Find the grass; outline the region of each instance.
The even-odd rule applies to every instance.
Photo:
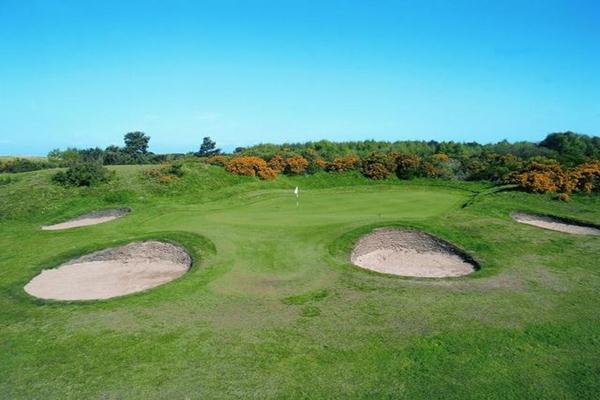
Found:
[[[139,166],[115,167],[117,180],[98,188],[67,189],[50,184],[51,170],[18,174],[0,189],[0,399],[249,398],[296,398],[501,399],[522,398],[591,399],[600,396],[600,303],[599,238],[569,235],[515,223],[508,216],[514,209],[600,223],[600,197],[576,195],[571,203],[560,203],[547,196],[492,190],[486,184],[421,180],[373,182],[353,174],[283,177],[270,183],[231,175],[219,168],[188,164],[183,178],[168,188],[142,179]],[[22,290],[24,284],[42,270],[79,254],[133,240],[156,237],[181,243],[194,255],[194,268],[181,279],[147,292],[106,301],[59,303],[32,299]],[[354,239],[375,226],[407,226],[428,231],[464,249],[481,263],[481,269],[468,277],[437,280],[387,276],[352,267],[346,259]],[[129,205],[134,210],[129,216],[106,224],[59,232],[39,231],[40,226],[96,209]],[[298,184],[301,192],[298,207],[291,190]]]

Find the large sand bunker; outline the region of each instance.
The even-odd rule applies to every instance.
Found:
[[[455,277],[470,274],[477,268],[477,263],[461,251],[450,244],[431,235],[418,231],[402,229],[382,228],[362,237],[355,246],[351,256],[352,263],[363,268],[383,273],[415,277]]]
[[[518,222],[535,226],[546,229],[567,233],[585,235],[600,235],[600,229],[593,227],[566,221],[556,218],[545,216],[522,213],[512,213],[511,217]]]
[[[105,299],[124,295],[155,287],[175,279],[186,273],[191,265],[191,258],[183,248],[169,243],[157,241],[133,242],[123,246],[106,249],[89,254],[70,261],[56,268],[44,270],[30,281],[24,288],[26,292],[33,296],[44,299],[61,300],[84,300]]]
[[[79,217],[60,223],[46,226],[42,226],[42,230],[60,230],[98,224],[106,222],[125,216],[131,211],[129,208],[119,208],[117,209],[101,210],[79,216]]]

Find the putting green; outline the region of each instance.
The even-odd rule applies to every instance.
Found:
[[[48,171],[25,174],[0,192],[0,398],[409,398],[594,398],[600,391],[596,368],[600,359],[599,274],[597,264],[600,242],[597,237],[576,237],[516,223],[508,216],[514,210],[560,215],[600,223],[598,196],[575,196],[570,204],[558,203],[546,197],[507,192],[480,196],[467,209],[461,206],[483,186],[475,183],[446,183],[454,188],[436,186],[440,181],[388,181],[381,185],[351,174],[282,178],[269,182],[233,177],[220,169],[191,166],[180,182],[168,187],[156,187],[142,180],[138,167],[118,167],[117,179],[102,188],[60,189],[50,184]],[[42,270],[94,250],[145,239],[171,240],[184,246],[195,259],[191,270],[178,280],[139,294],[90,303],[56,303],[32,299],[22,287]],[[373,273],[351,265],[347,259],[354,240],[378,226],[408,226],[429,232],[464,249],[481,263],[482,269],[466,277],[436,280],[404,278]],[[131,206],[130,215],[104,224],[63,231],[41,231],[38,227],[98,209]],[[291,190],[300,185],[299,206]],[[325,188],[338,180],[347,186]]]

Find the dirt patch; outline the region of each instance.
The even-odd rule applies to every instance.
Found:
[[[90,300],[111,298],[141,291],[158,286],[175,279],[186,273],[191,265],[191,258],[183,248],[169,243],[157,241],[133,242],[123,246],[98,251],[70,261],[56,268],[44,270],[30,281],[24,288],[26,292],[33,296],[44,299],[61,300]]]
[[[600,229],[592,226],[586,226],[585,224],[581,224],[547,216],[522,213],[512,213],[511,216],[515,221],[526,224],[535,226],[546,229],[567,233],[583,235],[600,235]]]
[[[41,230],[61,230],[79,227],[104,223],[127,215],[131,210],[128,208],[119,208],[117,209],[101,210],[79,216],[79,217],[60,223],[46,226],[42,226]]]
[[[351,256],[352,263],[363,268],[383,273],[415,277],[455,277],[470,274],[478,267],[476,262],[454,246],[431,235],[419,231],[387,228],[382,228],[362,237],[355,246]]]

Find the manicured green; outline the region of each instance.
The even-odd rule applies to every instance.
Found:
[[[92,188],[68,188],[51,184],[53,170],[19,174],[0,187],[0,399],[206,399],[210,398],[403,399],[589,399],[600,397],[600,237],[574,236],[519,224],[508,218],[511,210],[538,212],[600,223],[600,197],[576,195],[570,203],[560,203],[548,196],[493,190],[486,184],[429,180],[373,182],[354,174],[282,177],[270,182],[230,175],[220,168],[187,163],[183,179],[166,187],[145,179],[139,166],[117,167],[114,181]],[[35,300],[23,291],[24,284],[44,268],[49,268],[81,253],[147,237],[181,242],[195,258],[191,271],[180,279],[147,292],[105,301],[64,303]],[[448,240],[472,255],[483,267],[468,277],[448,279],[415,279],[375,274],[349,265],[348,257],[353,241],[376,226],[414,226]],[[134,210],[129,216],[105,224],[59,232],[41,231],[39,226],[98,209],[129,205]],[[300,186],[299,205],[291,191]]]

